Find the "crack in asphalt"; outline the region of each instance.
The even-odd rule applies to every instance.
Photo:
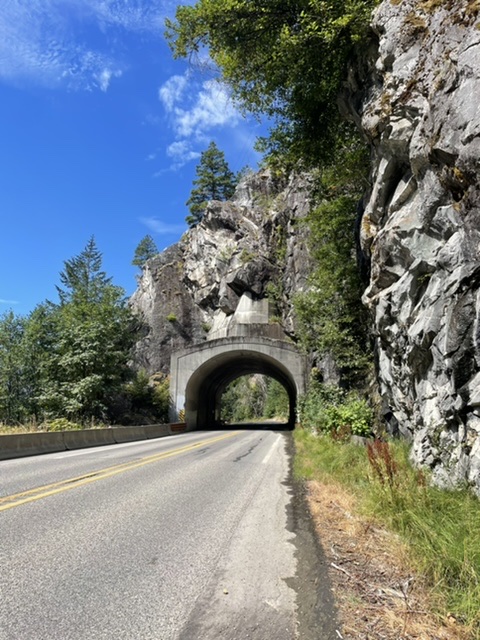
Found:
[[[259,441],[251,446],[246,453],[243,454],[234,459],[234,462],[238,462],[252,453],[255,449],[255,448],[259,446],[263,439],[263,436]]]

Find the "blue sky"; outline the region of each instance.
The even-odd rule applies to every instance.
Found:
[[[0,206],[2,224],[0,260],[0,313],[10,309],[25,315],[46,298],[56,301],[56,288],[64,261],[79,254],[93,234],[102,253],[106,272],[129,295],[134,292],[137,269],[130,264],[136,245],[149,232],[160,250],[175,242],[186,228],[187,201],[200,154],[214,139],[235,171],[246,165],[254,167],[259,158],[253,150],[254,139],[263,132],[256,121],[242,117],[223,88],[207,72],[174,60],[164,38],[164,17],[173,16],[177,2],[166,0],[2,0],[0,7]]]

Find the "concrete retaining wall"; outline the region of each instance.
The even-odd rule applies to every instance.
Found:
[[[30,433],[22,434],[0,435],[0,460],[84,448],[158,438],[187,431],[186,424],[169,424],[127,427],[113,427],[101,429],[90,429],[74,431]]]

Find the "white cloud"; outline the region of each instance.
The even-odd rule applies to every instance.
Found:
[[[166,153],[168,157],[172,158],[175,163],[175,167],[178,168],[183,165],[192,160],[199,158],[201,154],[197,151],[194,151],[191,147],[190,143],[186,140],[182,140],[174,142],[167,147]]]
[[[195,102],[191,108],[187,109],[177,107],[175,110],[175,123],[178,134],[183,137],[188,137],[194,134],[198,136],[217,127],[234,126],[239,122],[241,118],[240,114],[235,107],[227,90],[224,86],[213,80],[203,82],[202,89],[198,94]]]
[[[104,92],[107,91],[112,77],[119,77],[122,75],[122,71],[119,70],[113,71],[111,69],[105,68],[100,73],[96,75],[95,79],[97,80],[99,88]]]
[[[176,139],[166,149],[166,155],[174,161],[169,170],[176,170],[188,162],[200,157],[200,152],[193,147],[200,144],[203,148],[210,138],[213,130],[224,128],[234,128],[242,120],[242,116],[236,108],[226,86],[215,80],[206,80],[201,83],[195,81],[188,70],[184,75],[173,75],[160,87],[158,95],[168,117]]]
[[[194,82],[187,71],[184,75],[175,75],[169,78],[159,89],[159,98],[168,114],[172,119],[172,124],[178,138],[187,138],[193,136],[197,138],[203,137],[207,132],[217,127],[234,126],[241,120],[241,116],[234,104],[226,86],[215,80],[207,80],[200,84]]]
[[[186,229],[186,225],[182,224],[176,224],[166,223],[154,217],[140,217],[140,222],[146,226],[149,230],[157,234],[162,235],[178,235],[183,233]]]
[[[171,112],[176,104],[182,97],[187,84],[187,76],[174,75],[167,80],[158,91],[160,101],[162,102],[167,112]]]
[[[116,58],[112,50],[120,29],[137,32],[149,32],[160,36],[165,15],[171,11],[172,4],[170,0],[3,0],[0,11],[0,79],[15,84],[34,83],[49,87],[66,86],[71,89],[98,89],[106,91],[112,79],[121,75],[124,66]],[[103,43],[98,36],[99,32],[103,37]]]
[[[0,297],[0,304],[11,305],[15,305],[19,304],[19,301],[6,299],[1,299]]]

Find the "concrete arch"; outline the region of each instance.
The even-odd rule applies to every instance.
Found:
[[[289,423],[293,425],[295,421],[295,411],[298,395],[305,392],[306,378],[306,357],[300,354],[294,345],[283,341],[266,338],[229,337],[206,342],[173,354],[171,364],[171,393],[173,404],[172,420],[177,419],[181,410],[185,410],[185,417],[189,428],[211,428],[219,418],[221,396],[226,386],[237,377],[252,373],[262,373],[275,379],[283,385],[287,392],[290,400],[290,416]]]

